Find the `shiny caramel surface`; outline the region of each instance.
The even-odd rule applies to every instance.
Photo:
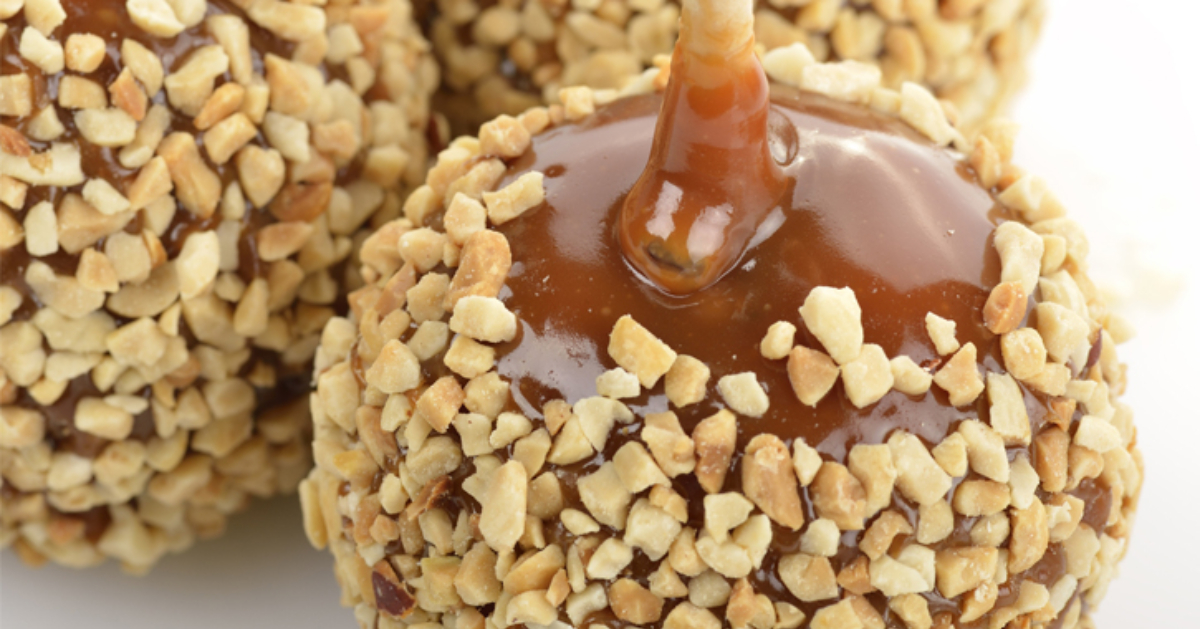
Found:
[[[763,418],[739,417],[735,461],[754,435],[771,432],[788,442],[802,438],[828,459],[844,461],[853,445],[883,443],[894,430],[907,430],[930,444],[937,444],[967,418],[988,419],[986,395],[967,407],[953,408],[941,388],[916,397],[892,390],[880,402],[859,410],[848,401],[840,382],[814,409],[800,403],[791,390],[783,361],[767,360],[758,346],[769,325],[781,319],[798,324],[797,344],[821,348],[799,322],[798,309],[813,286],[852,287],[861,305],[866,342],[880,344],[889,356],[906,355],[931,370],[941,363],[924,325],[928,311],[956,322],[959,342],[976,344],[984,370],[1001,372],[997,338],[984,327],[980,312],[990,290],[999,280],[999,262],[989,235],[1006,214],[955,154],[932,145],[902,123],[863,108],[779,87],[772,92],[772,123],[794,134],[794,148],[782,168],[795,184],[784,206],[767,217],[732,271],[702,292],[673,296],[644,277],[622,254],[617,232],[620,209],[649,155],[661,97],[649,96],[616,101],[578,124],[558,127],[535,138],[533,148],[511,165],[506,182],[531,169],[545,173],[546,202],[501,228],[511,244],[514,262],[502,296],[521,325],[516,340],[498,347],[498,373],[510,382],[516,408],[536,418],[547,401],[560,398],[573,401],[595,394],[595,378],[611,366],[606,347],[615,320],[627,313],[680,353],[697,357],[712,369],[705,401],[681,409],[670,407],[660,386],[628,402],[636,416],[673,409],[686,432],[721,407],[716,381],[724,375],[753,370],[772,402]],[[770,554],[750,580],[756,591],[800,605],[810,616],[818,606],[798,603],[778,578],[777,559],[799,549],[799,535],[776,524]],[[1041,563],[1001,586],[997,606],[1015,601],[1024,578],[1051,586],[1065,573],[1062,547],[1052,543]],[[1083,522],[1103,531],[1111,500],[1103,484],[1089,479],[1072,492],[1090,505]],[[613,438],[598,456],[560,471],[563,479],[583,476],[608,461],[628,438]],[[674,482],[691,507],[692,525],[701,527],[703,491],[691,475]],[[970,530],[979,518],[958,518],[954,532],[933,549],[970,545]],[[1035,435],[1048,420],[1047,400],[1026,390],[1026,403]],[[832,560],[836,571],[855,558],[861,532],[843,532],[842,552]],[[933,592],[927,595],[932,614],[958,614],[958,604]],[[892,628],[905,625],[887,610],[886,598],[877,593],[867,596]],[[917,507],[897,494],[892,505],[916,525]],[[614,627],[621,624],[606,611],[588,620]],[[730,473],[723,490],[738,491],[741,479]],[[805,489],[801,491],[809,521],[816,517]],[[1030,454],[1029,448],[1012,447],[1009,458]],[[572,481],[563,482],[568,501],[575,500]],[[547,530],[548,539],[566,535],[557,525]],[[636,435],[640,419],[619,432]],[[654,566],[640,555],[635,560],[649,572]],[[987,617],[964,627],[986,626]]]
[[[781,165],[795,156],[797,139],[787,124],[771,124],[768,78],[754,53],[752,36],[740,41],[721,41],[716,54],[691,40],[704,30],[688,24],[692,14],[685,9],[680,41],[672,60],[671,70],[646,167],[624,200],[617,227],[621,245],[630,263],[662,290],[679,295],[699,291],[717,281],[734,266],[771,212],[778,211],[796,180],[787,176]],[[720,32],[721,40],[738,35]]]
[[[546,173],[547,203],[503,228],[513,249],[514,266],[507,283],[506,301],[522,322],[522,335],[501,349],[500,369],[537,409],[551,390],[572,400],[592,394],[595,377],[607,369],[606,342],[616,318],[628,313],[679,352],[695,356],[712,368],[709,401],[682,411],[684,426],[714,412],[718,376],[755,370],[773,402],[764,418],[743,420],[746,433],[776,432],[787,438],[801,437],[831,456],[842,457],[855,442],[880,443],[892,429],[904,428],[936,444],[957,420],[977,415],[983,408],[951,408],[939,390],[917,399],[892,390],[880,403],[861,410],[850,405],[838,387],[814,409],[801,405],[790,392],[783,363],[762,358],[757,347],[768,326],[778,320],[799,321],[798,309],[813,286],[851,287],[861,303],[866,341],[881,345],[889,356],[904,354],[923,364],[940,360],[925,330],[925,314],[931,311],[957,322],[960,342],[974,342],[985,356],[996,342],[978,315],[991,287],[998,282],[999,260],[989,242],[996,204],[951,154],[927,144],[900,122],[812,95],[779,90],[774,111],[796,129],[796,154],[785,169],[796,182],[790,203],[770,216],[736,269],[702,293],[680,297],[665,294],[628,266],[616,242],[615,221],[622,201],[646,162],[659,99],[641,97],[616,103],[580,125],[558,128],[537,138],[532,151],[512,166],[511,178],[530,168]],[[644,412],[667,410],[664,395],[645,397]],[[820,345],[802,330],[798,342],[813,348]]]

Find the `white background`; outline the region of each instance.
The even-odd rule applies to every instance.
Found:
[[[1146,458],[1148,478],[1131,549],[1097,619],[1101,629],[1196,626],[1200,513],[1200,377],[1195,367],[1200,354],[1200,191],[1200,5],[1190,0],[1050,0],[1050,15],[1033,63],[1033,81],[1013,112],[1023,129],[1017,151],[1019,164],[1044,176],[1091,237],[1093,278],[1113,293],[1118,308],[1136,324],[1140,335],[1120,350],[1131,366],[1128,400],[1137,411],[1139,439]],[[0,556],[0,626],[4,629],[64,628],[85,625],[92,629],[199,628],[353,628],[352,613],[340,608],[329,556],[310,549],[301,530],[298,506],[286,498],[258,504],[232,520],[227,536],[166,559],[146,578],[127,577],[113,564],[82,572],[50,566],[35,570],[24,567],[9,551]]]

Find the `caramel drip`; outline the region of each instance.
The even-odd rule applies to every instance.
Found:
[[[670,75],[647,166],[625,200],[618,231],[622,248],[633,266],[660,288],[672,294],[691,294],[716,282],[737,263],[769,213],[778,208],[792,186],[778,162],[786,159],[786,148],[773,156],[771,148],[782,140],[773,136],[769,119],[769,84],[755,53],[751,26],[717,19],[703,1],[684,2],[680,37],[673,56]],[[751,4],[744,1],[746,14]]]

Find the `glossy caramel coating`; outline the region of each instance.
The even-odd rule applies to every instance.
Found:
[[[526,324],[518,341],[500,348],[501,374],[512,378],[518,389],[546,387],[569,400],[587,396],[607,364],[606,344],[615,316],[628,313],[681,353],[700,357],[717,374],[751,371],[768,375],[767,392],[790,390],[782,364],[762,357],[756,345],[771,322],[793,318],[813,286],[849,286],[861,297],[865,338],[882,346],[888,355],[907,354],[920,364],[940,361],[923,326],[925,314],[931,310],[957,322],[960,341],[975,343],[986,356],[996,340],[977,315],[998,277],[1000,261],[988,242],[994,223],[1004,212],[951,154],[931,146],[900,122],[878,114],[786,88],[777,88],[771,113],[794,131],[786,172],[796,183],[786,206],[777,211],[736,270],[701,293],[679,297],[667,295],[629,269],[613,239],[621,203],[646,160],[661,98],[652,95],[618,101],[581,124],[559,128],[535,138],[532,150],[513,164],[509,179],[531,169],[547,173],[547,202],[524,219],[503,226],[518,264],[505,284],[511,292],[510,307]],[[831,396],[814,410],[785,395],[753,428],[802,438],[839,458],[857,441],[880,442],[893,428],[904,427],[937,444],[957,419],[977,414],[976,408],[955,409],[932,397],[916,400],[894,390],[876,406],[859,411]],[[551,361],[558,347],[569,347],[572,361]],[[656,412],[667,407],[660,394],[645,407]],[[545,304],[596,304],[581,308],[546,308]],[[712,406],[696,409],[696,418],[711,415]],[[529,408],[540,408],[544,394],[530,399]],[[889,208],[865,218],[863,208]],[[915,169],[930,176],[900,178]],[[800,343],[818,346],[811,336]]]
[[[616,316],[629,313],[679,353],[700,357],[714,372],[704,401],[679,410],[657,389],[627,402],[637,416],[674,409],[686,433],[722,407],[714,375],[754,371],[772,400],[763,418],[739,418],[738,453],[758,433],[803,440],[829,459],[843,462],[854,445],[884,443],[896,429],[908,431],[930,444],[939,444],[962,420],[988,417],[986,396],[963,408],[951,407],[944,391],[935,387],[920,397],[893,390],[877,403],[859,410],[846,399],[841,382],[813,409],[792,396],[784,364],[762,357],[757,346],[770,323],[793,318],[814,286],[849,286],[860,299],[865,339],[881,345],[889,356],[904,355],[931,369],[942,363],[925,329],[925,313],[934,312],[956,322],[959,342],[976,344],[985,370],[1002,371],[998,337],[987,331],[979,314],[999,275],[999,261],[989,239],[996,223],[1012,215],[978,184],[970,168],[893,118],[810,94],[776,86],[772,99],[772,115],[795,134],[785,171],[795,184],[790,201],[731,273],[699,293],[681,297],[668,296],[632,269],[612,242],[623,200],[645,162],[662,98],[650,95],[617,101],[580,124],[557,128],[534,139],[532,150],[512,164],[508,181],[531,169],[547,173],[545,204],[500,229],[511,242],[515,264],[506,283],[506,302],[523,324],[519,339],[497,347],[498,372],[511,383],[516,409],[535,418],[550,399],[576,400],[594,394],[596,377],[609,368],[608,339]],[[1086,523],[1101,530],[1108,518],[1107,494],[1102,485],[1089,483],[1075,492],[1090,506]],[[752,580],[755,590],[795,603],[768,561]],[[558,473],[566,486],[612,457],[625,441],[614,437],[595,461]],[[1062,558],[1051,552],[1035,572],[1038,582],[1051,586],[1063,573]],[[769,558],[799,551],[799,537],[777,526]],[[1044,395],[1025,391],[1034,434],[1048,421]],[[965,517],[936,549],[970,545],[969,532],[977,520]],[[696,484],[675,485],[696,509],[705,494]],[[854,560],[858,534],[849,533],[840,561]],[[898,495],[893,503],[917,524],[916,506]],[[1013,578],[996,605],[1015,600],[1021,578]],[[932,596],[931,612],[955,610],[956,603]],[[797,344],[821,347],[803,327]],[[731,473],[723,490],[736,492],[741,482]],[[1010,457],[1029,454],[1029,449],[1009,448]],[[693,511],[693,526],[701,526],[701,511]],[[882,614],[887,600],[875,599]]]
[[[797,184],[789,202],[730,274],[698,294],[672,297],[631,267],[617,244],[617,223],[624,199],[649,154],[661,96],[621,99],[574,123],[559,122],[537,136],[496,185],[501,192],[532,172],[544,173],[545,201],[491,229],[506,237],[513,264],[497,297],[515,317],[517,329],[511,341],[479,343],[494,352],[494,372],[462,377],[445,347],[419,362],[421,375],[412,390],[381,395],[380,365],[395,362],[378,350],[391,334],[418,351],[418,326],[383,332],[400,311],[387,295],[398,284],[412,313],[426,308],[419,290],[425,276],[462,274],[467,267],[381,268],[382,279],[352,297],[352,318],[328,329],[326,351],[337,352],[352,324],[359,335],[344,359],[318,364],[317,447],[340,453],[319,465],[302,487],[310,540],[333,549],[344,591],[368,621],[410,617],[417,611],[470,618],[495,613],[482,599],[446,609],[429,602],[474,592],[480,574],[465,564],[483,546],[503,554],[510,543],[490,538],[497,515],[486,484],[511,478],[511,464],[533,465],[526,512],[509,499],[500,511],[536,515],[513,550],[518,565],[543,548],[580,553],[585,567],[601,542],[632,534],[632,517],[623,530],[606,523],[586,533],[557,510],[569,508],[601,518],[585,488],[613,467],[625,447],[646,442],[650,414],[671,410],[699,445],[698,424],[724,407],[717,377],[753,371],[771,401],[763,417],[738,415],[728,474],[715,489],[690,472],[674,476],[666,487],[683,499],[682,525],[707,536],[705,497],[714,492],[751,495],[743,480],[751,439],[774,434],[788,447],[805,441],[828,464],[848,464],[853,448],[885,443],[895,434],[911,433],[927,448],[950,442],[965,420],[991,421],[987,395],[956,409],[938,385],[916,396],[894,390],[861,410],[850,403],[840,381],[813,409],[796,400],[782,362],[762,357],[758,344],[770,323],[791,319],[814,286],[850,286],[860,298],[865,340],[937,372],[949,357],[938,355],[924,322],[929,311],[956,322],[958,340],[979,348],[978,369],[1004,373],[999,338],[986,329],[981,312],[1002,271],[992,236],[997,223],[1023,220],[954,153],[939,147],[888,115],[780,86],[771,94],[774,125],[794,132],[784,170]],[[612,427],[604,446],[571,463],[537,458],[535,442],[549,430],[555,449],[567,440],[561,412],[598,393],[597,377],[613,367],[609,345],[615,321],[627,313],[675,351],[699,358],[713,371],[702,402],[680,406],[668,400],[660,383],[624,400],[632,419]],[[1059,587],[1063,613],[1044,616],[1043,627],[1066,627],[1093,608],[1087,583],[1066,592],[1078,567],[1078,541],[1054,541],[995,586],[994,612],[962,623],[965,596],[933,588],[916,596],[940,625],[979,629],[1018,606],[1024,593]],[[774,521],[764,560],[746,576],[745,585],[774,603],[793,605],[813,619],[834,600],[801,601],[783,576],[785,560],[805,551],[801,542],[821,513],[823,487],[818,482],[798,489],[806,528],[797,530]],[[1038,505],[1079,501],[1077,527],[1112,540],[1120,539],[1135,498],[1107,475],[1091,474],[1058,491],[1029,488]],[[1021,384],[1035,444],[1003,449],[1006,461],[1038,460],[1045,446],[1039,437],[1079,423],[1085,408]],[[954,512],[943,537],[918,543],[915,534],[900,534],[891,543],[892,554],[916,544],[935,554],[980,546],[987,518]],[[634,621],[617,602],[613,579],[587,576],[587,582],[607,587],[612,606],[567,619],[571,604],[556,611],[561,622],[617,628]],[[880,518],[870,517],[864,531],[841,530],[828,566],[836,574],[868,566],[860,549]],[[619,575],[648,588],[669,557],[654,560],[637,546]],[[916,530],[924,519],[914,499],[896,487],[883,510]],[[907,628],[887,597],[870,586],[863,599],[889,629]],[[640,627],[672,626],[687,595],[662,599],[662,613],[637,620]],[[411,226],[394,223],[366,245],[376,266],[393,230],[416,235]],[[985,480],[974,468],[953,476],[945,497],[947,511],[964,484]],[[516,416],[531,422],[515,443],[502,437],[500,425]],[[450,212],[429,214],[424,224],[453,233],[457,219]],[[466,386],[467,400],[432,393],[449,379]],[[466,429],[469,418],[495,430],[487,447]],[[445,588],[420,575],[452,573],[462,560],[461,573]],[[382,543],[385,559],[366,565],[360,551]],[[802,325],[795,343],[820,350],[822,344]],[[459,412],[452,426],[434,427],[433,412]],[[455,547],[436,559],[428,548],[453,536]],[[1086,366],[1098,370],[1105,350],[1096,343]],[[485,154],[462,158],[461,173],[489,158]],[[549,477],[555,490],[534,497],[534,486]],[[733,611],[721,604],[709,609],[718,621]],[[352,417],[358,432],[352,438],[340,425]]]
[[[672,78],[666,89],[651,151],[642,175],[627,194],[617,228],[621,247],[633,266],[668,293],[685,294],[700,291],[717,281],[736,264],[770,212],[777,210],[793,184],[778,163],[787,160],[792,136],[776,137],[769,122],[767,77],[755,55],[753,37],[747,32],[728,32],[727,28],[706,34],[704,24],[685,24],[671,67]],[[683,21],[704,19],[685,8]],[[712,40],[692,43],[691,38]]]
[[[998,153],[1012,141],[994,133],[968,144],[930,92],[911,84],[897,93],[880,87],[878,74],[855,64],[817,66],[801,47],[767,52],[771,78],[789,83],[766,92],[762,69],[749,51],[751,2],[689,0],[665,95],[629,96],[600,106],[587,89],[564,90],[561,106],[497,119],[442,153],[403,221],[391,223],[364,244],[363,259],[381,278],[352,295],[352,319],[330,323],[317,369],[316,450],[330,453],[301,487],[310,541],[333,549],[341,583],[363,626],[423,617],[500,625],[711,628],[982,627],[1075,627],[1099,599],[1127,533],[1141,475],[1129,412],[1115,401],[1124,382],[1079,250],[1058,260],[1046,253],[1055,238],[1074,239],[1056,204],[1022,196],[1032,185]],[[815,83],[823,95],[795,90],[796,81]],[[638,84],[663,86],[665,71]],[[945,147],[972,147],[969,159]]]

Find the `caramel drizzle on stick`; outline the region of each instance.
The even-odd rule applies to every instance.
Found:
[[[753,3],[749,0],[686,0],[683,5],[681,33],[673,55],[671,70],[649,162],[624,203],[618,229],[622,249],[632,265],[663,291],[679,295],[696,292],[716,282],[740,260],[762,222],[788,193],[791,183],[770,151],[768,80],[754,52]]]

